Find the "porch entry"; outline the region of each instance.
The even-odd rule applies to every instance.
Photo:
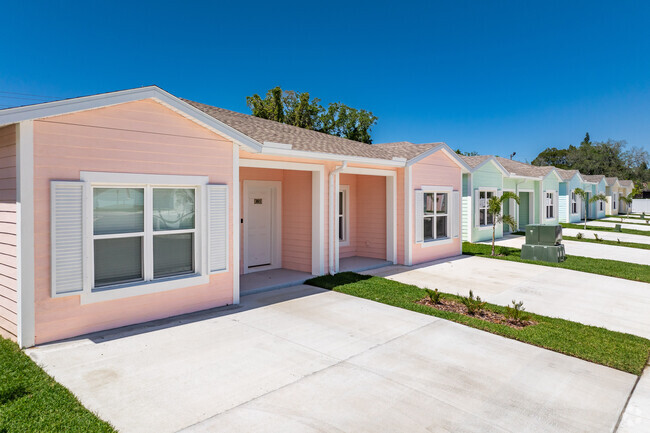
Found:
[[[518,222],[519,230],[524,230],[526,225],[531,224],[530,215],[531,217],[530,206],[531,201],[530,198],[530,192],[519,192],[520,203],[519,206],[519,215]]]
[[[278,181],[251,181],[244,181],[244,255],[244,273],[280,268],[281,234],[281,215],[280,208],[282,184]]]

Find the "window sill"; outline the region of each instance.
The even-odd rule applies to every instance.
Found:
[[[125,298],[161,292],[200,285],[209,283],[209,275],[192,274],[188,275],[168,278],[154,281],[143,282],[139,282],[116,286],[112,288],[108,287],[88,293],[81,293],[81,304],[87,304],[108,301]]]
[[[418,243],[421,247],[425,248],[443,245],[452,243],[453,242],[453,238],[447,237],[448,238],[443,238],[439,239],[420,242]]]
[[[491,224],[489,225],[480,225],[475,228],[480,231],[491,230],[493,226]],[[497,224],[497,228],[499,225],[500,224]]]

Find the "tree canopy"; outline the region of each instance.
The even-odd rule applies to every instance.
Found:
[[[258,93],[246,98],[248,106],[254,116],[275,121],[307,129],[313,130],[370,144],[372,144],[371,129],[376,123],[378,118],[369,111],[350,107],[340,102],[329,103],[327,109],[323,108],[318,98],[311,98],[308,92],[283,91],[279,86],[269,90],[263,99]]]
[[[588,133],[578,146],[570,145],[564,149],[558,149],[554,147],[545,148],[531,163],[539,166],[550,165],[565,169],[576,169],[585,175],[602,174],[608,177],[615,177],[632,180],[637,183],[650,182],[650,171],[649,167],[650,157],[647,151],[639,147],[632,147],[628,149],[626,141],[609,139],[606,141],[592,142]]]

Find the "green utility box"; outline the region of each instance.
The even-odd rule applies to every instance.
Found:
[[[622,224],[615,224],[615,226],[614,231],[618,232],[622,232],[621,225]]]
[[[526,242],[522,247],[521,254],[521,258],[527,260],[544,261],[556,263],[563,262],[566,258],[564,245],[560,244],[562,240],[561,225],[552,225],[532,224],[526,226],[525,230],[526,236]]]

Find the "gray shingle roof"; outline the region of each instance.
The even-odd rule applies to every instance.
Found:
[[[629,180],[619,180],[619,184],[622,186],[631,186],[633,183],[633,181]]]
[[[569,170],[557,168],[556,169],[562,180],[568,181],[572,179],[575,175],[579,173],[578,170]]]
[[[187,103],[253,139],[260,143],[269,142],[288,144],[292,145],[293,150],[327,153],[331,154],[391,160],[395,158],[405,158],[409,160],[437,146],[442,143],[416,144],[404,142],[377,144],[371,145],[323,133],[252,116],[188,100],[182,99]]]
[[[476,167],[491,157],[490,155],[479,155],[473,156],[459,155],[462,160],[465,161],[466,164],[472,168]]]
[[[591,182],[599,183],[601,180],[605,178],[605,176],[603,175],[582,175],[582,176],[586,181]]]
[[[615,184],[617,180],[617,177],[606,177],[605,179],[608,186],[611,186]]]
[[[538,166],[535,166],[517,161],[497,156],[496,159],[506,170],[512,174],[517,175],[531,177],[544,177],[555,168],[551,166],[546,166],[542,167]]]

